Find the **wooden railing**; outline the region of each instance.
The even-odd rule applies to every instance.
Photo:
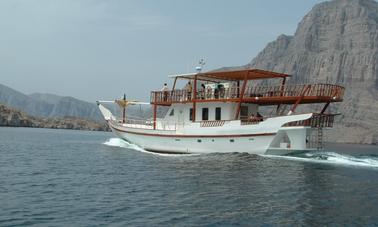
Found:
[[[240,117],[241,125],[249,125],[258,124],[268,118],[254,116],[252,117]]]
[[[339,114],[316,114],[314,113],[312,117],[306,120],[300,121],[291,122],[284,125],[284,127],[301,126],[307,126],[315,128],[318,127],[333,127],[334,119],[335,116]]]
[[[334,117],[339,114],[318,114],[314,113],[312,117],[306,120],[300,121],[291,122],[282,126],[285,127],[306,126],[315,128],[320,127],[333,127]],[[150,119],[132,119],[128,118],[124,124],[127,127],[145,129],[153,129],[154,122]],[[167,122],[160,119],[156,121],[156,129],[158,130],[175,131],[184,127],[185,127],[186,123],[182,122],[181,123]],[[258,124],[270,117],[241,117],[240,122],[241,125],[251,125]],[[227,121],[225,120],[217,120],[213,121],[200,121],[200,127],[220,127],[224,126]],[[114,121],[121,125],[122,120],[118,119]]]
[[[224,120],[217,120],[213,121],[201,121],[200,123],[200,127],[220,127],[224,125],[226,121]]]
[[[123,123],[121,119],[117,119],[115,122],[119,123],[117,124],[124,124],[124,126],[132,128],[145,129],[153,129],[154,123],[155,122],[151,119],[133,119],[127,118],[125,122]],[[173,122],[165,121],[161,119],[159,119],[155,121],[156,130],[175,131],[184,127],[185,126],[185,122]]]
[[[261,86],[247,87],[244,93],[243,99],[261,97],[299,97],[303,96],[326,97],[335,100],[342,100],[344,93],[344,87],[330,84],[313,84],[309,85],[296,85],[274,86]],[[236,87],[229,88],[198,90],[195,97],[193,92],[189,92],[185,90],[161,91],[155,91],[151,92],[151,103],[170,104],[168,103],[187,102],[192,101],[196,96],[196,100],[220,100],[218,99],[226,100],[239,99],[241,94],[241,89]]]

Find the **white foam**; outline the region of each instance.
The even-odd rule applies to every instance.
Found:
[[[363,167],[378,168],[378,159],[373,157],[356,157],[348,155],[343,155],[338,153],[332,152],[313,152],[305,154],[306,157],[284,156],[264,155],[262,156],[273,158],[278,158],[291,160],[298,161],[318,163],[332,164],[339,165],[359,167]]]
[[[144,152],[148,152],[142,148],[134,144],[129,143],[126,141],[119,138],[111,138],[102,144],[109,146],[125,148],[136,150]]]

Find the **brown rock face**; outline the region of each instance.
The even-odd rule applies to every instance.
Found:
[[[83,119],[75,117],[51,118],[40,118],[29,116],[22,112],[18,110],[8,107],[4,105],[0,104],[0,126],[19,127],[31,127],[44,128],[67,129],[81,130],[100,131],[109,131],[108,126],[104,123],[99,123],[95,121],[91,120]]]
[[[245,67],[263,69],[286,73],[293,75],[290,81],[298,83],[326,82],[340,84],[346,87],[345,100],[340,104],[333,104],[332,111],[343,113],[339,118],[338,126],[328,136],[328,140],[339,142],[362,143],[378,143],[378,3],[373,0],[335,0],[316,5],[301,21],[294,36],[281,35],[276,41],[269,43],[263,51]]]

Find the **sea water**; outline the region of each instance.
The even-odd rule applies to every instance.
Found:
[[[100,225],[123,226],[219,226],[300,225],[378,225],[378,148],[374,146],[350,145],[331,145],[323,152],[315,152],[293,157],[260,156],[240,153],[197,155],[163,155],[151,154],[136,146],[115,138],[112,133],[23,128],[0,128],[0,226],[95,226]]]

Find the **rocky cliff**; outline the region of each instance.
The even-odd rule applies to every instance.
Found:
[[[100,131],[109,131],[109,129],[105,123],[100,123],[93,121],[74,117],[52,118],[40,118],[29,116],[26,114],[13,108],[10,108],[4,105],[0,104],[0,126],[19,127],[29,127],[44,128],[67,129],[81,130]]]
[[[68,116],[89,119],[103,122],[103,119],[98,109],[96,104],[87,102],[70,97],[64,97],[51,94],[42,94],[38,93],[29,95],[24,94],[6,86],[0,84],[0,102],[8,106],[13,107],[33,116],[42,117],[54,118],[55,117],[64,117]]]
[[[290,81],[298,83],[327,82],[340,84],[346,87],[346,92],[344,102],[340,104],[332,104],[332,111],[343,113],[338,119],[338,126],[328,136],[328,140],[339,142],[362,143],[378,143],[378,3],[373,0],[335,0],[318,4],[307,14],[299,24],[294,36],[281,35],[274,41],[268,44],[264,50],[253,60],[242,68],[257,68],[286,73],[293,75]]]

